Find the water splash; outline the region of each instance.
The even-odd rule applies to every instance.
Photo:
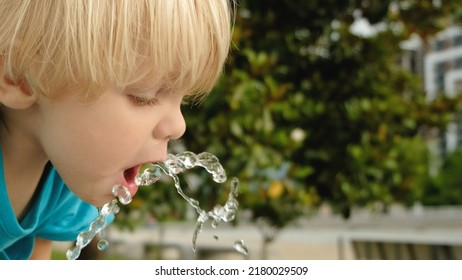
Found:
[[[175,155],[169,154],[166,161],[158,163],[152,163],[147,165],[143,172],[135,177],[135,183],[139,186],[145,186],[152,185],[160,179],[162,171],[174,180],[174,184],[179,195],[189,203],[196,211],[198,215],[192,238],[192,248],[195,253],[196,245],[198,235],[201,231],[205,223],[210,219],[212,227],[215,228],[222,222],[231,222],[235,217],[239,204],[236,199],[238,194],[238,186],[239,182],[237,178],[233,178],[231,182],[231,189],[226,202],[224,205],[216,205],[212,210],[207,212],[200,208],[199,202],[187,196],[183,191],[180,185],[180,181],[177,175],[187,170],[197,166],[202,167],[211,175],[213,180],[218,183],[224,183],[227,179],[226,173],[221,165],[217,157],[212,154],[205,152],[197,154],[187,151]],[[117,201],[124,205],[129,204],[132,198],[127,188],[121,185],[115,185],[112,190],[113,194],[117,198],[106,204],[100,209],[98,217],[90,225],[89,229],[79,234],[75,243],[75,246],[66,252],[67,259],[72,260],[77,259],[80,254],[82,249],[89,244],[96,234],[100,234],[101,239],[98,243],[98,249],[103,250],[107,249],[109,243],[104,237],[104,230],[107,225],[106,220],[110,214],[116,214],[120,211]],[[247,255],[248,251],[242,240],[235,243],[234,248],[242,254]],[[216,234],[213,239],[218,240]]]
[[[159,180],[162,174],[161,173],[161,169],[157,167],[156,166],[156,165],[151,163],[147,165],[147,168],[142,172],[144,173],[138,174],[135,178],[135,184],[139,186],[148,186],[153,184]]]
[[[107,217],[111,214],[117,214],[120,209],[117,203],[117,199],[113,199],[110,203],[105,204],[99,211],[99,215],[90,225],[88,230],[80,233],[77,237],[75,244],[75,246],[70,249],[66,252],[66,256],[68,260],[74,260],[78,258],[80,254],[82,249],[88,245],[95,236],[103,230],[107,225]],[[129,196],[128,189],[122,186],[118,185],[113,187],[113,193],[117,193],[124,196],[119,200],[122,204],[126,201],[125,198],[127,192]],[[122,193],[121,188],[126,193]]]
[[[174,155],[169,155],[167,161],[151,165],[139,176],[148,180],[148,174],[152,174],[153,180],[158,179],[159,172],[155,169],[160,169],[174,180],[174,184],[179,195],[184,199],[194,208],[198,215],[192,238],[192,248],[195,253],[196,245],[198,235],[201,231],[205,223],[210,219],[212,227],[216,228],[220,222],[231,222],[235,217],[239,204],[236,199],[238,194],[238,178],[233,178],[231,182],[231,189],[226,202],[224,206],[216,205],[212,210],[207,212],[201,208],[198,201],[187,196],[183,191],[180,185],[180,181],[177,174],[184,172],[189,169],[199,166],[205,168],[207,172],[211,174],[214,181],[221,184],[227,180],[226,172],[221,165],[217,157],[210,153],[204,152],[197,155],[188,151]]]

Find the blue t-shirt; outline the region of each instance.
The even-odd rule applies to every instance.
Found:
[[[88,230],[90,223],[97,218],[98,214],[96,207],[84,202],[71,192],[51,164],[47,164],[41,179],[33,201],[27,212],[22,220],[18,221],[15,215],[7,193],[4,175],[3,157],[0,148],[0,259],[29,259],[34,245],[34,241],[36,237],[49,240],[60,241],[74,241],[80,232]]]

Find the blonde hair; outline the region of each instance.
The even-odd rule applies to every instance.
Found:
[[[210,91],[220,75],[229,50],[233,7],[229,0],[23,0],[0,0],[0,62],[8,78],[15,82],[26,82],[30,89],[44,95],[54,96],[72,84],[83,88],[89,97],[96,96],[102,91],[109,88],[122,88],[129,84],[160,74],[169,85],[199,96]]]

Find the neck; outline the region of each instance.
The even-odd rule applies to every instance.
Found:
[[[26,122],[23,123],[14,121],[15,118],[8,118],[4,115],[4,122],[0,126],[0,132],[1,146],[3,157],[4,173],[5,181],[7,188],[9,199],[17,218],[21,219],[28,209],[42,173],[45,165],[48,160],[39,143],[33,136],[31,124]]]

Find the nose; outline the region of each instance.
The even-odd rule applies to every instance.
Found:
[[[154,134],[154,138],[158,139],[162,139],[173,140],[180,138],[185,132],[186,128],[186,124],[182,113],[180,108],[171,108],[155,127]]]

